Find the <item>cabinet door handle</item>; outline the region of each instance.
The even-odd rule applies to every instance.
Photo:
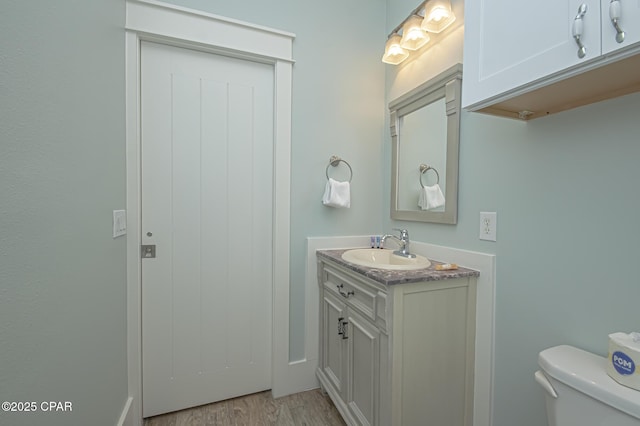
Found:
[[[621,16],[621,6],[619,0],[611,0],[610,2],[609,13],[611,21],[617,33],[615,38],[618,43],[622,43],[625,38],[625,32],[621,28],[618,23]]]
[[[336,286],[341,296],[346,297],[344,298],[349,298],[350,296],[355,294],[353,290],[351,291],[345,292],[341,289],[345,288],[343,284],[336,285]]]
[[[342,331],[343,331],[342,335],[342,339],[348,339],[347,330],[348,321],[343,321],[342,324]]]
[[[338,320],[338,334],[340,335],[344,335],[345,331],[343,323],[344,317],[339,317]]]
[[[579,58],[584,58],[586,55],[586,48],[583,44],[581,39],[583,34],[583,19],[587,11],[587,5],[583,3],[578,7],[578,13],[573,22],[572,32],[574,40],[578,46],[577,54]]]

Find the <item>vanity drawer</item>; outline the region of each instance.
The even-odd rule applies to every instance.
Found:
[[[379,291],[375,288],[369,286],[364,283],[354,281],[349,277],[334,269],[325,267],[324,272],[324,289],[334,294],[342,300],[348,305],[358,310],[362,314],[375,322],[377,315],[377,309],[380,304],[377,300]]]

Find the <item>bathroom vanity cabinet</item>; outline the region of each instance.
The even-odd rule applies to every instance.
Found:
[[[524,119],[534,118],[640,90],[640,30],[640,3],[636,1],[618,0],[542,0],[527,3],[502,0],[465,1],[464,70],[462,105],[465,109]],[[616,29],[611,16],[618,16]],[[580,34],[579,43],[573,34]],[[618,34],[619,30],[624,32],[624,37]]]
[[[476,271],[466,270],[443,273],[432,270],[412,271],[395,272],[354,266],[340,259],[341,250],[318,251],[318,274],[320,290],[320,351],[317,375],[322,387],[329,395],[348,425],[372,425],[389,426],[436,424],[452,426],[471,426],[473,410],[473,383],[475,320]]]

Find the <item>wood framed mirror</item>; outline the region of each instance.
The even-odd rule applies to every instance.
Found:
[[[459,63],[389,103],[392,150],[391,218],[398,220],[418,221],[451,224],[457,224],[458,169],[462,67]],[[444,198],[444,205],[433,208],[420,201],[421,193],[425,188],[432,194],[438,186]]]

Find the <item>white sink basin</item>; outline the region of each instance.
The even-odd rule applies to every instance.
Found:
[[[431,264],[429,260],[422,256],[418,255],[414,258],[408,258],[393,254],[393,250],[387,249],[355,249],[346,251],[342,255],[342,259],[348,262],[362,266],[382,269],[395,270],[414,270],[428,268]]]

